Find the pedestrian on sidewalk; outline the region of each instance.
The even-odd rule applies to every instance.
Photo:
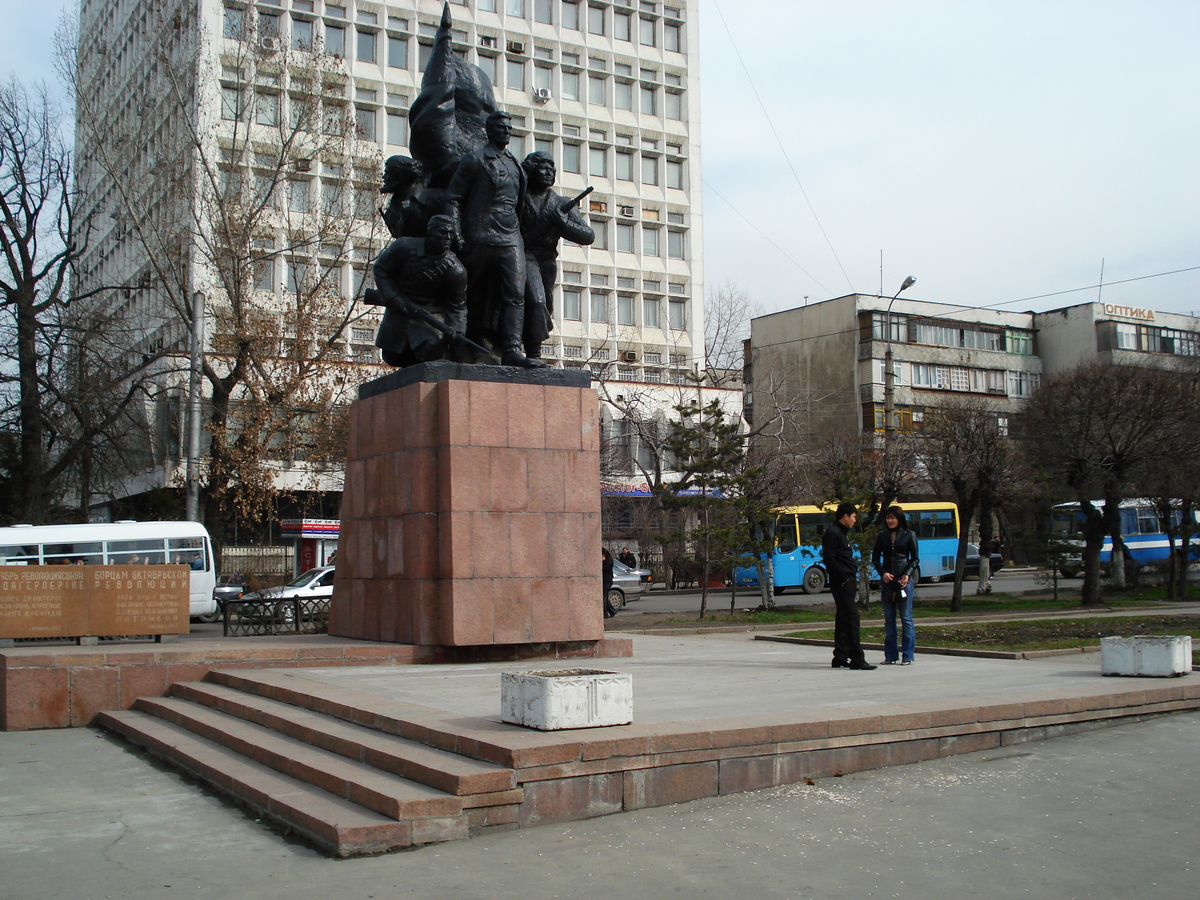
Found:
[[[918,538],[907,528],[906,518],[901,507],[894,505],[887,509],[884,519],[885,529],[877,535],[872,555],[872,562],[881,579],[882,603],[885,622],[885,664],[911,665],[915,652],[915,633],[913,621],[913,604],[915,597],[915,585],[919,570]],[[898,650],[897,633],[897,615],[903,628],[902,649]]]
[[[602,548],[602,569],[604,618],[610,618],[615,616],[617,612],[610,599],[610,592],[614,582],[613,567],[613,558],[607,548]]]
[[[835,645],[831,667],[873,671],[877,666],[867,663],[860,642],[860,621],[856,601],[858,567],[849,539],[849,534],[857,519],[857,510],[852,502],[841,502],[836,509],[834,521],[827,529],[823,539],[821,552],[836,606],[835,623]]]

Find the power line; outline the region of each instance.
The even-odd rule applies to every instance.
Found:
[[[710,190],[743,220],[786,258],[825,292],[832,293],[829,289],[792,257],[765,232],[756,225],[715,188],[707,179],[703,179],[704,186]]]
[[[1114,281],[1109,281],[1077,288],[1026,297],[1010,301],[1005,301],[977,308],[984,309],[1042,299],[1101,288],[1103,286],[1110,286],[1135,282],[1148,279],[1200,270],[1200,265],[1185,268]]]
[[[785,147],[763,102],[724,17],[718,1],[714,0],[714,5],[721,20],[739,63],[743,69],[752,91],[765,117],[779,148],[821,234],[839,267],[851,291],[855,292],[854,287],[807,194]]]

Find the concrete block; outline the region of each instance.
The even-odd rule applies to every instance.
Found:
[[[1188,635],[1139,635],[1130,637],[1109,637],[1101,639],[1101,675],[1160,677],[1172,677],[1190,673],[1192,669],[1192,638]]]
[[[562,669],[564,670],[518,673],[501,673],[501,709],[503,721],[544,731],[629,724],[633,721],[632,702],[632,674],[590,669]]]

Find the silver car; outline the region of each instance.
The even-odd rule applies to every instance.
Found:
[[[634,570],[614,558],[613,563],[613,585],[609,591],[609,601],[614,608],[619,609],[623,607],[627,600],[637,599],[646,589],[647,583],[643,580],[643,576],[649,577],[649,570]]]

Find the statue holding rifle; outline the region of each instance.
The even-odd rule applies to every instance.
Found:
[[[577,244],[590,245],[595,239],[595,233],[578,212],[579,203],[591,192],[592,187],[568,201],[552,189],[556,178],[556,168],[552,157],[545,152],[537,151],[526,156],[522,164],[527,180],[526,200],[521,219],[521,230],[526,260],[523,342],[527,358],[540,359],[541,346],[553,328],[553,291],[557,278],[558,243],[564,238]]]

